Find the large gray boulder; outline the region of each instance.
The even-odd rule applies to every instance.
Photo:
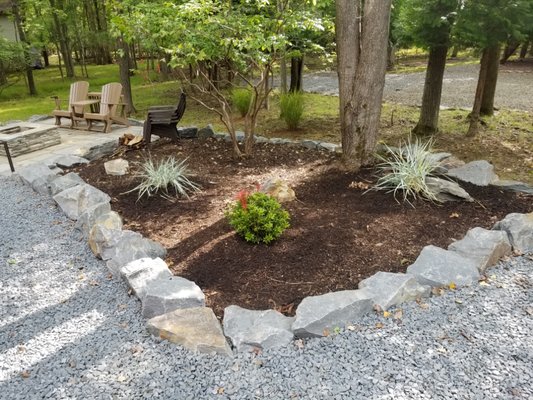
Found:
[[[470,202],[474,200],[468,193],[455,182],[439,178],[433,177],[426,177],[425,181],[430,191],[434,194],[438,201],[446,202],[447,201],[452,201],[465,200]]]
[[[205,128],[199,129],[197,135],[199,140],[200,139],[206,139],[210,138],[214,136],[215,132],[211,124],[208,124]]]
[[[477,266],[477,262],[471,259],[462,256],[455,252],[445,250],[435,246],[430,245],[423,248],[420,254],[414,263],[407,268],[407,274],[414,276],[420,284],[435,287],[447,286],[453,283],[458,286],[469,285],[478,281],[480,275]]]
[[[206,307],[197,307],[199,308],[181,309],[162,315],[150,319],[147,323],[148,331],[155,336],[183,346],[186,348],[195,352],[232,356],[232,352],[223,333],[219,322],[211,309]]]
[[[193,282],[181,277],[171,277],[171,278],[156,280],[150,282],[143,292],[143,297],[141,298],[142,306],[142,315],[148,319],[179,309],[202,307],[205,305],[205,296],[199,287]]]
[[[189,139],[193,139],[198,138],[198,128],[196,127],[181,127],[177,129],[178,131],[178,135],[180,138]]]
[[[113,154],[119,145],[117,139],[110,139],[103,143],[96,144],[96,145],[84,150],[82,156],[83,157],[91,161],[101,158],[105,156]]]
[[[225,335],[230,338],[235,348],[239,351],[253,350],[255,348],[266,349],[279,347],[288,345],[293,340],[293,334],[291,330],[291,326],[294,321],[294,317],[287,317],[274,310],[257,311],[245,309],[234,305],[225,308],[224,313],[223,327]]]
[[[133,261],[127,264],[120,269],[120,274],[139,299],[143,300],[145,296],[147,288],[153,281],[170,280],[173,276],[166,263],[160,258],[142,258]]]
[[[93,186],[86,184],[82,184],[66,189],[53,196],[54,199],[58,205],[68,217],[74,220],[77,220],[81,214],[89,208],[100,203],[110,202],[110,197],[106,194]]]
[[[116,252],[115,248],[120,240],[127,236],[130,237],[143,237],[140,234],[132,231],[124,231],[107,227],[102,225],[95,224],[91,229],[88,238],[88,243],[91,250],[95,256],[104,260],[108,260],[115,256]]]
[[[463,166],[457,168],[449,169],[447,175],[462,181],[472,183],[479,186],[488,186],[492,182],[498,180],[497,176],[494,172],[494,166],[485,160],[478,160],[467,163]]]
[[[415,277],[406,274],[385,272],[380,271],[372,276],[360,282],[358,287],[366,292],[373,300],[375,304],[377,304],[384,310],[388,309],[393,306],[422,297],[426,297],[430,295],[431,288],[418,283]]]
[[[65,175],[57,177],[51,181],[49,185],[51,194],[53,196],[62,191],[72,187],[80,185],[85,183],[83,179],[76,173],[70,172]]]
[[[299,337],[319,337],[324,336],[335,328],[341,328],[367,313],[371,311],[373,306],[373,300],[365,291],[359,290],[348,290],[329,293],[323,295],[306,297],[299,305],[296,312],[296,318],[292,326],[293,333]]]
[[[58,171],[54,171],[49,168],[45,163],[35,163],[19,169],[17,173],[21,180],[29,186],[30,186],[37,192],[42,194],[49,195],[50,193],[49,189],[49,185],[57,176]]]
[[[158,243],[152,240],[143,237],[138,233],[126,230],[121,232],[117,239],[110,246],[106,251],[102,253],[102,258],[107,259],[107,266],[113,274],[118,275],[121,267],[136,259],[145,258],[160,258],[164,259],[166,255],[166,249]]]
[[[503,220],[496,223],[492,229],[497,230],[505,231],[514,250],[522,253],[533,252],[533,212],[527,214],[513,213],[507,215]]]
[[[105,227],[109,228],[109,218],[113,219],[115,223],[112,225],[118,229],[122,229],[122,222],[118,223],[120,216],[115,212],[111,212],[111,207],[109,202],[105,202],[103,203],[99,203],[88,208],[82,213],[80,215],[77,221],[76,220],[75,228],[82,232],[84,236],[89,236],[92,228],[98,221],[103,222]],[[101,216],[104,219],[100,219]]]
[[[447,249],[457,253],[464,257],[469,258],[475,261],[481,274],[489,267],[497,263],[500,258],[511,253],[511,246],[506,233],[502,231],[488,230],[478,227],[468,231],[464,238],[451,244]]]

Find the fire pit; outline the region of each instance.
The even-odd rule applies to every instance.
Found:
[[[56,128],[52,126],[24,122],[4,126],[0,126],[0,142],[7,143],[11,157],[16,157],[22,154],[28,153],[52,146],[57,145],[61,143],[61,138]],[[7,156],[4,148],[0,146],[0,155]]]

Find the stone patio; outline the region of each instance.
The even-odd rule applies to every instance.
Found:
[[[94,149],[103,145],[109,144],[109,147],[116,145],[119,137],[126,133],[131,133],[137,135],[142,135],[142,126],[136,126],[126,127],[115,125],[110,133],[104,133],[92,131],[87,131],[64,128],[57,128],[57,132],[62,142],[43,149],[39,149],[25,154],[12,155],[15,171],[25,166],[38,162],[42,162],[53,165],[53,161],[60,156],[69,155],[73,155],[83,157],[90,159],[98,158],[98,153],[94,152]],[[11,174],[8,161],[6,156],[0,153],[0,176],[5,176]],[[55,128],[53,117],[39,122],[43,127],[46,132],[47,128]],[[32,125],[32,124],[24,122],[23,125]]]

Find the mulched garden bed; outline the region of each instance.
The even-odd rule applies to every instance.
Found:
[[[220,317],[225,307],[232,304],[252,309],[273,308],[292,316],[298,304],[306,296],[347,289],[356,289],[359,281],[379,271],[403,272],[416,258],[425,245],[431,244],[445,248],[455,240],[462,238],[469,228],[478,226],[488,228],[511,212],[532,212],[531,197],[490,187],[463,186],[477,201],[472,203],[454,202],[439,205],[415,200],[414,207],[396,202],[392,194],[372,191],[365,193],[364,187],[376,181],[372,170],[366,169],[355,173],[342,170],[335,155],[294,146],[266,144],[256,145],[254,158],[233,161],[230,145],[222,141],[208,140],[184,140],[177,144],[162,141],[152,144],[152,158],[172,156],[182,159],[188,157],[189,168],[196,174],[193,180],[202,186],[202,192],[189,199],[170,201],[159,197],[137,200],[137,193],[122,194],[139,184],[131,175],[118,177],[106,175],[103,165],[107,158],[76,169],[86,181],[112,196],[112,206],[124,219],[124,229],[132,229],[164,245],[168,250],[167,262],[175,274],[196,282],[206,294],[207,305]],[[224,218],[224,212],[240,190],[252,188],[269,177],[278,177],[291,182],[298,200],[283,205],[291,214],[291,227],[272,245],[251,245],[235,235]],[[133,163],[147,158],[147,150],[127,151],[122,157]]]

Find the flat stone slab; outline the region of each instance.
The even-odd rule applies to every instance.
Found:
[[[504,231],[508,234],[509,240],[514,250],[522,253],[533,252],[533,212],[527,214],[513,213],[507,215],[503,220],[496,223],[492,229]]]
[[[77,220],[81,214],[89,208],[100,203],[110,202],[110,198],[107,194],[92,186],[87,184],[81,184],[70,188],[69,188],[53,196],[53,198],[66,215],[73,220]]]
[[[336,327],[342,328],[372,310],[373,306],[373,300],[365,291],[359,290],[348,290],[344,291],[334,292],[318,296],[305,297],[296,310],[296,318],[292,326],[293,333],[299,337],[319,337],[324,336],[333,331]]]
[[[472,183],[479,186],[488,186],[492,182],[498,180],[497,176],[494,172],[494,166],[485,160],[476,160],[468,163],[460,167],[449,169],[447,175],[462,181]]]
[[[511,180],[497,180],[493,182],[492,181],[491,185],[507,190],[533,195],[533,187],[523,182]]]
[[[462,256],[455,252],[445,250],[435,246],[430,245],[423,248],[420,254],[414,263],[407,268],[407,274],[414,276],[420,284],[435,287],[442,287],[447,286],[453,283],[458,286],[470,285],[478,281],[480,276],[476,261]]]
[[[63,168],[67,168],[72,167],[77,165],[86,164],[89,162],[87,159],[74,155],[60,155],[53,160],[53,164],[57,165],[59,167]]]
[[[178,310],[150,319],[147,323],[148,331],[153,335],[160,338],[183,346],[188,349],[196,352],[229,356],[233,355],[229,345],[222,331],[220,324],[212,310],[206,307],[199,307],[187,309]]]
[[[478,270],[482,273],[489,267],[495,265],[499,259],[506,255],[510,254],[512,249],[506,231],[487,230],[479,227],[476,227],[468,231],[464,238],[451,244],[447,249],[457,253],[464,257],[474,260],[477,264]]]
[[[193,282],[181,277],[173,277],[163,279],[150,281],[143,292],[142,305],[142,314],[147,319],[179,309],[202,307],[205,305],[205,296],[199,287]]]
[[[369,296],[373,299],[374,303],[379,305],[384,311],[393,306],[422,297],[429,297],[431,288],[418,283],[415,277],[406,274],[385,272],[380,271],[372,276],[362,281],[358,285],[359,289],[365,290]]]
[[[62,191],[75,186],[85,183],[83,179],[76,173],[70,172],[65,175],[57,177],[51,181],[49,185],[51,194],[53,196]]]
[[[274,310],[270,310],[258,311],[245,309],[234,305],[225,308],[224,313],[223,327],[225,335],[230,338],[235,348],[239,351],[248,351],[256,348],[267,349],[280,347],[288,345],[293,340],[293,335],[291,327],[295,319],[294,317],[287,317]]]
[[[120,269],[120,274],[139,299],[143,300],[145,296],[147,288],[152,282],[162,280],[170,280],[173,276],[166,263],[160,258],[142,258],[133,261],[127,264]]]

